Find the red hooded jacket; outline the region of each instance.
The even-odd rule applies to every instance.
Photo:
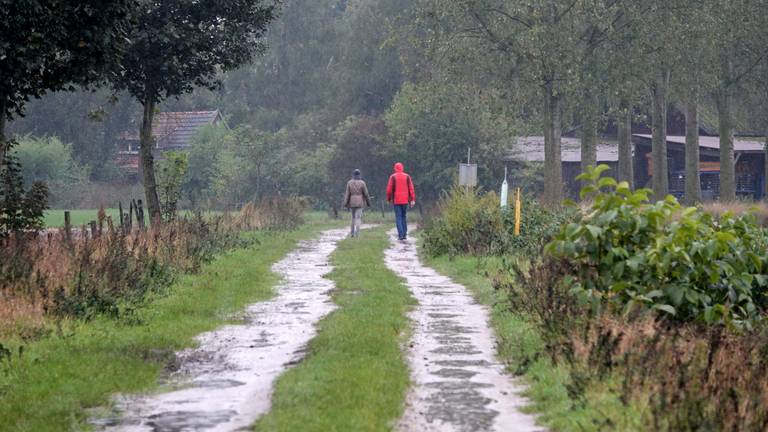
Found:
[[[404,172],[404,166],[400,163],[396,163],[394,166],[394,173],[390,176],[386,191],[387,201],[397,205],[409,204],[411,202],[415,202],[416,198],[415,192],[412,180],[410,176]]]

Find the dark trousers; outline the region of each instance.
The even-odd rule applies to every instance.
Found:
[[[407,236],[407,213],[408,205],[404,204],[400,205],[394,205],[394,210],[396,218],[396,225],[399,239],[405,239]]]

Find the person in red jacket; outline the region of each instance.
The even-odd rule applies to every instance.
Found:
[[[389,179],[386,191],[387,201],[391,204],[393,204],[396,217],[396,223],[399,241],[407,239],[407,208],[415,205],[416,196],[411,176],[404,172],[403,164],[398,162],[394,164],[394,172]]]

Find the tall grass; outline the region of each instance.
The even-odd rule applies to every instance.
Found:
[[[645,406],[645,427],[654,430],[722,430],[745,431],[768,429],[768,359],[764,356],[768,349],[768,328],[763,324],[752,330],[733,331],[722,325],[706,325],[696,322],[680,322],[641,309],[629,310],[622,314],[606,311],[595,312],[584,306],[561,280],[573,272],[571,263],[549,259],[529,266],[518,262],[496,277],[495,288],[506,295],[507,309],[526,315],[542,338],[541,350],[520,364],[534,364],[539,356],[545,356],[566,375],[568,400],[574,409],[592,403],[590,390],[601,386],[604,393],[616,397],[625,408]]]
[[[758,223],[764,227],[768,226],[768,205],[763,202],[732,202],[728,203],[718,202],[703,203],[703,210],[717,217],[719,217],[729,212],[735,215],[743,215],[748,213],[754,215]]]
[[[89,319],[97,315],[130,319],[135,309],[150,295],[162,294],[178,273],[194,273],[221,251],[244,245],[248,242],[240,233],[245,230],[264,229],[293,229],[302,223],[303,207],[288,200],[273,200],[269,205],[249,206],[239,214],[208,217],[196,215],[145,229],[126,230],[117,226],[102,212],[95,233],[85,229],[70,232],[50,231],[41,234],[23,233],[9,236],[0,240],[0,328],[0,336],[11,335],[33,338],[45,332],[45,317],[69,317]],[[284,214],[285,208],[292,212],[290,218]]]
[[[257,232],[243,234],[256,240],[249,247],[220,254],[210,263],[203,265],[199,273],[180,275],[161,298],[153,298],[138,309],[130,322],[100,316],[89,321],[64,319],[56,321],[50,334],[35,340],[1,339],[0,358],[6,353],[7,357],[0,361],[0,430],[45,432],[92,430],[85,422],[95,414],[87,409],[109,405],[110,395],[117,393],[130,394],[154,390],[158,384],[158,379],[174,367],[174,352],[196,345],[195,336],[237,319],[238,313],[248,304],[269,298],[279,277],[270,271],[271,266],[297,245],[298,241],[316,236],[319,230],[339,226],[319,217],[312,217],[312,221],[296,230],[288,232]]]

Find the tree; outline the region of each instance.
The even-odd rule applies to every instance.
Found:
[[[103,67],[119,53],[123,45],[125,30],[136,0],[26,0],[0,0],[0,163],[8,151],[8,141],[5,130],[8,120],[23,114],[26,103],[32,98],[37,98],[49,91],[74,89],[74,84],[89,84],[102,79]]]
[[[764,36],[766,29],[766,0],[710,0],[706,3],[713,22],[711,26],[711,45],[715,51],[713,56],[715,60],[717,80],[713,93],[718,113],[718,126],[720,138],[720,199],[724,201],[732,201],[736,199],[735,161],[734,150],[734,100],[738,90],[759,68],[760,64],[768,59],[768,50]]]
[[[25,191],[23,177],[21,173],[21,168],[15,155],[9,151],[4,155],[4,159],[0,165],[0,239],[10,233],[15,233],[27,230],[37,230],[42,228],[44,212],[47,208],[48,192],[47,186],[41,182],[35,182],[29,190]],[[13,146],[12,142],[9,147]]]
[[[88,170],[74,160],[71,145],[66,144],[56,137],[41,137],[25,136],[18,139],[13,151],[22,168],[22,175],[27,186],[35,182],[44,182],[54,189],[71,187],[75,184],[87,181],[88,177]]]
[[[677,59],[676,74],[673,85],[676,96],[685,108],[685,193],[684,199],[690,206],[701,202],[702,196],[700,180],[699,111],[703,95],[712,79],[711,72],[713,60],[711,54],[709,36],[711,21],[705,8],[700,5],[687,3],[683,0],[677,0],[684,2],[683,7],[677,8],[674,24],[677,36],[670,50]]]
[[[329,166],[329,176],[341,190],[343,183],[352,173],[353,169],[361,169],[364,179],[368,180],[368,188],[371,194],[378,199],[384,199],[386,180],[392,169],[392,162],[387,158],[385,153],[388,130],[382,118],[378,117],[360,116],[362,117],[351,117],[339,124],[332,135],[334,150]]]
[[[652,175],[651,181],[654,198],[658,200],[663,199],[669,192],[668,156],[667,141],[667,116],[669,100],[669,86],[675,64],[675,60],[669,47],[676,36],[674,23],[675,3],[663,0],[654,0],[647,2],[649,6],[644,10],[642,32],[638,39],[638,49],[637,54],[643,58],[647,65],[643,80],[647,89],[647,95],[650,100],[651,112],[652,149],[651,153]]]
[[[129,97],[114,96],[109,88],[95,90],[81,89],[74,92],[55,92],[44,95],[38,100],[33,100],[27,105],[23,118],[17,118],[8,125],[9,135],[22,136],[54,136],[71,145],[72,155],[78,163],[90,167],[91,180],[102,181],[118,180],[122,178],[120,170],[115,166],[116,137],[123,132],[137,112],[138,105]]]
[[[398,161],[404,163],[406,170],[412,174],[416,186],[423,201],[439,198],[441,192],[450,188],[455,180],[457,165],[466,159],[467,147],[473,148],[479,164],[486,167],[491,160],[498,159],[499,154],[490,149],[484,148],[479,124],[476,117],[463,102],[459,94],[451,88],[420,87],[407,83],[396,97],[392,107],[385,117],[385,121],[390,133],[392,145],[387,154],[393,162]],[[481,182],[483,173],[479,173]]]
[[[109,77],[115,90],[125,90],[142,104],[143,112],[140,133],[140,159],[142,176],[149,213],[153,220],[159,220],[161,213],[155,176],[152,129],[156,106],[164,100],[192,92],[197,87],[216,89],[220,83],[220,72],[232,70],[246,63],[263,50],[261,38],[275,15],[275,4],[268,0],[237,0],[223,1],[167,0],[160,2],[143,0],[136,21],[127,34],[130,42]]]
[[[350,114],[379,114],[386,111],[403,82],[402,67],[395,44],[388,42],[390,32],[401,13],[412,4],[412,0],[348,0],[342,17],[340,39],[340,58],[334,68],[334,76],[336,80],[336,104],[347,109]]]
[[[532,95],[537,106],[538,119],[534,122],[544,131],[545,177],[544,201],[556,205],[561,202],[563,193],[561,149],[561,137],[569,107],[581,111],[580,117],[585,126],[584,155],[585,163],[590,164],[595,157],[597,123],[600,117],[601,90],[597,84],[606,63],[600,48],[610,39],[621,17],[620,11],[628,2],[624,1],[578,0],[526,0],[522,1],[500,0],[422,0],[423,19],[433,21],[438,31],[431,30],[424,36],[430,40],[442,34],[448,35],[446,43],[452,48],[458,45],[457,40],[469,41],[475,52],[473,60],[483,64],[494,64],[500,76],[507,77],[507,88],[513,87],[510,83],[516,81],[516,88],[528,87],[538,89],[537,95]],[[449,48],[440,53],[449,56]],[[532,104],[525,103],[530,113]]]

